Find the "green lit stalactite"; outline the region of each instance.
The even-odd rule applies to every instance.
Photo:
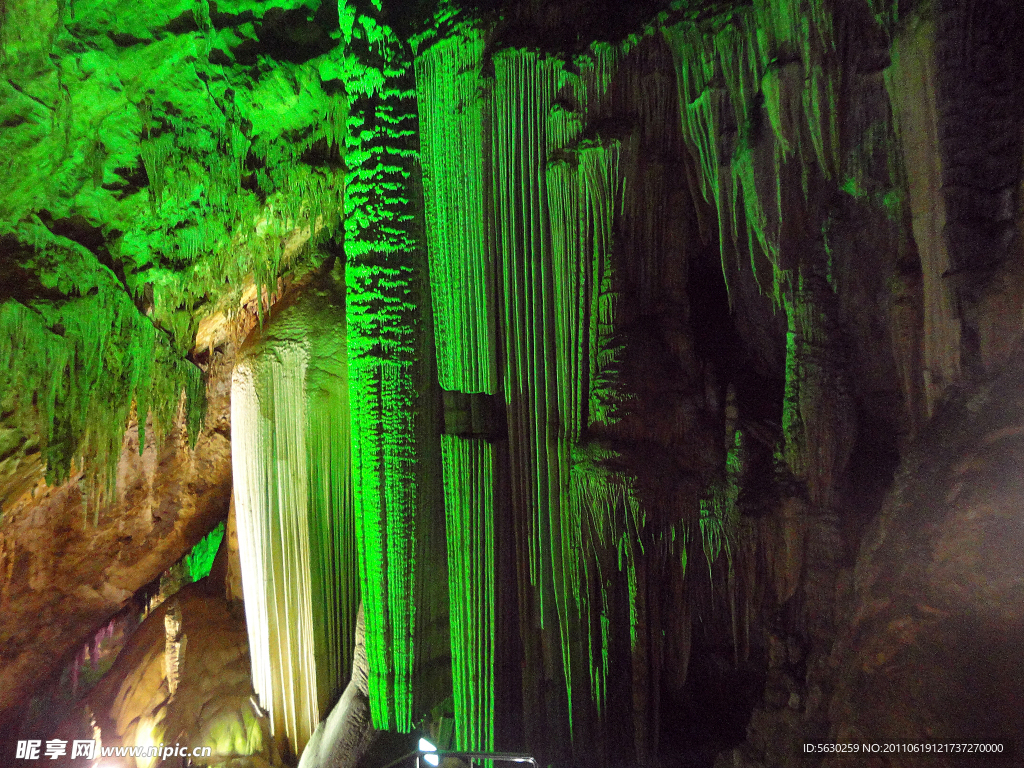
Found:
[[[10,298],[0,306],[0,354],[10,362],[1,377],[15,420],[25,432],[39,434],[49,482],[63,482],[74,463],[85,470],[90,493],[111,491],[125,431],[133,411],[138,418],[140,451],[145,445],[147,416],[152,415],[158,438],[164,434],[176,420],[183,390],[186,394],[186,420],[191,441],[198,438],[205,402],[205,388],[201,371],[176,353],[169,338],[140,313],[112,273],[79,245],[53,235],[37,219],[35,224],[22,224],[16,233],[21,242],[35,242],[35,263],[42,281],[50,290],[67,295],[66,301],[32,300],[24,304]]]
[[[479,30],[469,30],[430,48],[416,60],[427,236],[440,386],[447,391],[471,394],[493,394],[497,388],[497,377],[492,258],[488,229],[484,146],[488,103],[480,82],[484,40]],[[493,446],[480,436],[442,435],[442,456],[448,554],[452,669],[455,716],[455,748],[493,751],[495,731],[496,561]]]
[[[536,676],[523,676],[523,696],[530,744],[545,745],[555,754],[570,744],[569,682],[563,652],[570,638],[562,621],[568,617],[559,520],[567,500],[569,443],[561,429],[555,345],[554,289],[545,172],[547,157],[546,119],[555,98],[558,66],[555,61],[525,50],[505,50],[494,56],[494,102],[491,146],[493,195],[501,295],[499,321],[504,341],[504,381],[509,427],[511,486],[521,603],[521,631],[527,668],[543,669],[566,680],[566,687],[542,686]],[[535,720],[539,715],[553,725],[545,729]]]
[[[191,582],[195,582],[207,576],[211,572],[213,564],[224,537],[226,525],[222,522],[196,544],[185,557],[185,562]]]
[[[826,507],[830,503],[833,485],[849,458],[856,419],[847,376],[847,354],[841,341],[836,318],[839,314],[836,296],[826,277],[827,255],[821,243],[806,245],[799,276],[785,304],[788,322],[787,338],[786,383],[783,408],[784,458],[790,470],[797,479],[806,484],[809,502]]]
[[[495,644],[496,610],[494,486],[493,447],[488,441],[445,434],[442,442],[444,466],[446,523],[448,539],[453,669],[453,687],[456,715],[456,744],[463,749],[493,750],[495,733]]]
[[[354,496],[360,547],[372,718],[376,729],[408,732],[412,726],[416,576],[416,511],[421,482],[417,474],[416,432],[418,345],[423,288],[418,283],[423,264],[421,227],[414,186],[417,175],[417,115],[411,50],[383,22],[379,3],[340,1],[338,8],[347,56],[344,82],[348,99],[344,243],[346,263],[348,342],[353,450]]]
[[[616,399],[614,392],[604,391],[597,377],[601,302],[597,297],[601,277],[608,276],[615,222],[621,214],[622,182],[619,164],[622,148],[617,140],[576,150],[568,158],[548,165],[546,183],[552,230],[552,251],[559,410],[566,439],[575,446],[594,417],[602,419],[606,409],[590,407],[591,395],[610,404]],[[596,606],[607,605],[606,570],[600,567],[600,551],[616,535],[607,510],[620,502],[621,487],[616,479],[598,477],[577,465],[563,468],[570,486],[569,501],[561,506],[558,538],[553,538],[552,547],[559,546],[561,557],[554,560],[554,580],[563,596],[558,606],[574,748],[604,754],[599,739],[607,691],[607,619]],[[592,582],[601,586],[591,595]]]
[[[483,33],[478,30],[471,30],[440,43],[418,57],[416,64],[417,91],[420,107],[420,137],[424,179],[427,239],[438,354],[439,379],[443,389],[468,393],[495,393],[497,380],[492,249],[489,236],[484,144],[487,134],[487,112],[490,106],[481,72],[484,49]]]
[[[701,191],[717,212],[722,263],[727,282],[745,251],[761,291],[770,292],[778,308],[782,307],[786,265],[779,245],[793,235],[783,229],[802,217],[793,207],[806,208],[811,194],[809,168],[827,178],[838,178],[840,165],[839,126],[840,67],[837,57],[831,6],[816,0],[786,0],[780,3],[763,3],[736,13],[732,23],[719,28],[686,21],[663,30],[674,58],[683,134],[700,171]],[[763,135],[755,129],[765,117],[771,130]],[[779,56],[780,50],[788,53],[785,62]],[[774,174],[763,170],[771,162]],[[768,261],[768,270],[761,261],[761,253]]]

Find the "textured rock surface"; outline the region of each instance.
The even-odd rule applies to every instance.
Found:
[[[371,722],[369,699],[369,670],[365,642],[365,626],[361,607],[357,614],[351,678],[338,702],[315,730],[299,763],[299,768],[325,768],[329,766],[356,765],[367,749],[376,734]]]
[[[495,621],[479,608],[455,643],[495,640],[489,655],[462,652],[461,728],[492,727],[501,745],[526,745],[551,761],[711,765],[778,766],[791,764],[805,739],[980,738],[1018,729],[1022,673],[1010,649],[1019,640],[1018,409],[1015,363],[986,388],[1019,347],[1024,291],[1020,229],[1022,53],[1011,29],[1021,10],[1010,0],[919,4],[860,0],[678,2],[613,16],[596,0],[500,3],[507,15],[462,27],[456,13],[420,42],[415,84],[403,35],[419,5],[352,3],[338,20],[334,3],[104,4],[82,0],[71,7],[11,0],[4,4],[3,161],[14,181],[0,197],[0,266],[18,279],[0,288],[5,307],[37,313],[54,345],[104,324],[64,324],[100,287],[132,332],[150,327],[176,361],[194,345],[214,349],[232,336],[228,296],[251,285],[251,302],[297,259],[306,269],[323,258],[300,249],[337,209],[347,127],[349,225],[330,251],[347,259],[348,304],[360,312],[358,395],[367,460],[358,486],[370,511],[377,610],[367,621],[403,617],[369,646],[382,721],[407,722],[447,694],[446,640],[416,661],[411,622],[444,639],[449,625],[429,618],[454,575],[416,555],[432,574],[410,586],[412,541],[440,511],[431,494],[413,503],[401,478],[435,471],[439,423],[493,464],[464,486],[449,461],[445,504],[494,496],[494,540],[469,542],[492,561],[465,581],[493,580]],[[198,522],[225,510],[223,391],[214,386],[211,423],[192,454],[177,428],[164,451],[124,452],[117,504],[82,509],[80,480],[10,506],[0,524],[0,709],[23,697],[37,676],[182,552]],[[8,396],[0,404],[0,501],[35,485],[49,456],[74,458],[83,425],[107,423],[69,394],[49,431],[32,398]],[[445,419],[415,399],[394,362],[430,361],[426,284],[437,324]],[[133,662],[130,714],[162,705],[156,645]],[[411,100],[416,94],[430,264],[454,282],[425,279],[417,251],[419,194]],[[183,692],[193,634],[185,628],[158,652],[184,658]],[[115,377],[96,390],[127,413],[133,394]],[[9,315],[11,361],[32,340]],[[342,86],[359,95],[349,120],[335,97]],[[435,686],[413,684],[408,671],[424,660]],[[358,696],[353,741],[367,732]],[[487,589],[463,592],[488,608]],[[428,426],[409,439],[414,412]]]
[[[154,580],[227,514],[231,490],[231,474],[229,404],[231,360],[218,354],[210,362],[210,409],[206,425],[194,451],[189,449],[180,424],[159,450],[151,438],[140,457],[135,429],[129,431],[118,470],[117,499],[100,503],[86,501],[80,476],[57,488],[39,487],[9,507],[0,521],[0,719],[17,717],[32,689],[59,671],[72,651],[126,604],[137,591]]]
[[[1020,698],[1024,685],[1024,662],[1019,651],[1024,643],[1024,521],[1020,513],[1024,496],[1024,370],[1019,357],[995,380],[961,393],[944,405],[920,439],[906,455],[890,497],[865,538],[856,569],[853,622],[842,633],[834,655],[838,683],[831,709],[831,737],[839,741],[954,741],[1019,743],[1024,721]],[[966,764],[971,758],[946,755],[928,757],[928,765],[947,766]],[[832,759],[823,765],[876,765],[869,760]],[[889,765],[916,765],[921,758],[901,758]],[[1009,759],[1019,765],[1019,754]]]
[[[0,405],[0,503],[8,501],[38,467],[40,452],[52,480],[63,480],[72,461],[103,478],[116,462],[133,398],[143,412],[153,406],[162,429],[172,422],[177,393],[185,381],[198,382],[198,371],[185,357],[194,345],[198,321],[231,312],[246,286],[266,295],[285,264],[291,269],[323,258],[306,250],[307,243],[337,226],[340,188],[338,130],[341,101],[329,90],[338,47],[328,33],[338,27],[335,4],[303,3],[202,3],[136,4],[12,0],[0,8],[0,172],[6,181],[0,197],[0,265],[7,279],[0,283],[0,348],[10,361],[0,372],[4,392]],[[215,330],[201,340],[206,344],[224,340]]]
[[[110,671],[80,704],[74,715],[57,730],[55,737],[70,740],[98,735],[104,746],[160,744],[179,745],[191,750],[208,745],[212,750],[211,763],[227,763],[238,768],[261,768],[281,764],[270,739],[268,720],[253,704],[246,632],[242,618],[232,613],[223,595],[223,566],[202,581],[187,586],[152,611],[127,642]],[[181,652],[177,657],[177,682],[172,686],[166,665],[171,638],[167,628],[169,616],[175,615],[176,641]],[[138,760],[138,766],[158,765],[160,760]],[[74,766],[81,761],[66,759],[52,764]]]

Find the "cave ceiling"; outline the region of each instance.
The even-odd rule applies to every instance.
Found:
[[[52,481],[65,477],[76,459],[109,474],[132,399],[142,411],[157,403],[157,428],[170,423],[172,393],[188,383],[198,393],[194,362],[199,326],[207,320],[198,342],[211,348],[226,339],[224,315],[235,316],[243,293],[253,307],[252,289],[272,294],[281,276],[315,268],[325,257],[322,247],[338,229],[344,180],[345,54],[334,2],[51,2],[21,0],[4,4],[0,145],[5,186],[0,202],[4,350],[14,359],[23,345],[45,350],[46,362],[13,365],[5,390],[0,501],[12,501],[26,488],[26,478],[45,472]],[[460,13],[497,19],[494,46],[523,44],[573,53],[597,39],[622,39],[666,9],[656,2],[620,4],[596,2],[543,8],[492,3],[445,6],[446,24]],[[410,39],[430,39],[435,9],[422,1],[385,9]],[[734,3],[676,3],[678,17],[727,16]],[[57,385],[51,376],[65,360],[71,375]]]

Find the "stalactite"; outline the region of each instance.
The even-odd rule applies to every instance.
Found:
[[[481,70],[484,47],[483,32],[472,30],[434,46],[416,60],[426,218],[426,227],[437,346],[439,381],[445,390],[494,394],[496,385],[496,346],[494,339],[493,269],[490,263],[484,146],[486,107]]]
[[[142,139],[140,152],[149,182],[149,196],[151,208],[151,214],[156,217],[161,209],[166,181],[166,164],[174,148],[173,135],[168,134],[157,137],[146,136]]]
[[[346,679],[359,597],[355,523],[351,485],[348,390],[343,302],[333,285],[308,290],[295,304],[282,307],[256,340],[248,344],[235,368],[232,386],[232,435],[237,523],[254,687],[270,717],[274,733],[285,737],[298,754]]]
[[[561,507],[560,532],[564,569],[560,575],[564,585],[563,656],[573,716],[574,749],[603,765],[623,749],[603,736],[611,720],[627,718],[631,725],[632,758],[643,765],[656,750],[661,660],[660,611],[649,595],[649,574],[663,571],[672,557],[684,570],[689,520],[654,524],[639,491],[637,458],[624,452],[637,437],[629,418],[635,386],[629,327],[636,305],[664,290],[675,248],[658,208],[667,191],[661,159],[679,151],[659,127],[674,105],[665,79],[644,77],[643,86],[631,88],[639,74],[657,70],[661,48],[648,43],[611,49],[596,45],[591,58],[579,57],[574,63],[580,74],[563,75],[559,102],[574,106],[549,118],[549,134],[561,130],[568,143],[553,149],[547,172],[548,205],[551,218],[556,351],[561,427],[573,443],[569,502]],[[614,656],[629,658],[628,701],[608,701]],[[612,625],[611,615],[629,615],[627,631]],[[628,124],[606,119],[622,110],[634,117]],[[644,153],[653,151],[660,159],[651,168]]]
[[[416,670],[418,568],[432,565],[417,561],[419,527],[426,519],[427,455],[434,449],[426,443],[426,427],[417,421],[428,386],[424,312],[427,290],[418,277],[426,263],[414,183],[418,147],[413,62],[410,48],[383,22],[379,3],[340,0],[339,9],[343,40],[350,54],[344,80],[349,104],[346,142],[345,239],[348,328],[355,504],[360,545],[371,705],[375,729],[410,731],[413,718],[413,681]]]
[[[563,583],[555,584],[555,574],[562,575],[561,548],[558,530],[565,486],[562,475],[569,456],[569,442],[560,430],[554,344],[553,285],[545,176],[546,152],[545,119],[555,98],[557,63],[531,52],[509,49],[494,56],[493,189],[503,299],[500,320],[505,340],[504,374],[510,445],[511,492],[519,568],[521,630],[528,669],[545,669],[545,677],[557,679],[563,676],[558,620],[565,615]],[[545,691],[534,676],[524,675],[524,707],[559,724],[569,722],[569,711],[564,692]],[[549,729],[546,736],[538,724],[529,724],[528,739],[537,744],[550,737],[554,749],[563,749],[566,741]]]
[[[185,557],[185,562],[191,581],[196,582],[209,574],[225,533],[225,523],[222,522],[195,545]]]
[[[453,680],[456,714],[456,745],[464,749],[493,750],[495,733],[495,557],[494,482],[493,449],[489,442],[445,434],[442,438],[451,599]]]
[[[921,21],[910,28],[893,43],[893,61],[886,78],[904,157],[913,235],[921,262],[924,300],[923,331],[922,339],[926,414],[930,417],[947,387],[960,377],[960,325],[955,305],[953,285],[945,276],[952,266],[947,242],[943,236],[946,225],[946,201],[942,193],[943,179],[942,157],[939,148],[938,108],[936,90],[935,33],[934,22]]]
[[[846,466],[855,423],[844,350],[839,338],[836,276],[822,232],[830,214],[823,202],[842,188],[855,196],[886,183],[893,189],[899,179],[891,167],[887,178],[878,180],[866,149],[891,132],[887,119],[853,126],[841,96],[843,71],[857,71],[844,60],[854,46],[847,40],[841,48],[831,4],[796,0],[780,4],[759,1],[721,26],[687,22],[666,30],[665,35],[675,58],[683,134],[704,173],[704,196],[717,210],[725,280],[745,269],[752,270],[760,289],[772,297],[775,311],[785,313],[788,329],[781,457],[817,509],[829,509],[835,481]],[[739,584],[729,569],[729,605],[737,605]],[[745,251],[751,262],[747,269],[732,261]],[[739,658],[739,618],[735,618],[734,640]],[[719,547],[715,539],[704,538],[709,554]],[[799,571],[801,554],[791,550],[788,554]],[[718,525],[705,516],[706,532],[714,533]],[[883,209],[884,199],[880,193],[872,204]],[[847,146],[840,146],[843,121]],[[786,538],[803,540],[799,532]]]
[[[497,389],[497,346],[495,337],[493,248],[489,236],[484,148],[487,103],[480,73],[485,42],[479,30],[469,30],[429,48],[416,62],[428,248],[440,385],[448,391],[493,394]],[[493,446],[479,437],[442,435],[442,448],[450,594],[451,636],[456,748],[493,750],[495,734],[496,565]]]
[[[702,510],[697,487],[651,493],[641,486],[666,482],[634,464],[632,445],[649,424],[630,405],[646,367],[636,361],[635,329],[648,302],[667,302],[686,315],[685,270],[673,266],[675,241],[690,225],[680,216],[667,236],[658,205],[679,203],[671,173],[684,169],[678,132],[660,129],[672,106],[668,76],[641,88],[633,79],[673,56],[682,133],[705,196],[718,214],[724,273],[737,275],[740,256],[750,259],[762,288],[789,320],[794,334],[789,396],[787,456],[824,504],[832,475],[844,461],[841,449],[816,458],[809,446],[826,423],[849,432],[845,399],[832,411],[820,407],[824,385],[842,394],[830,298],[805,287],[801,275],[820,277],[818,258],[803,255],[803,243],[819,233],[802,231],[800,221],[817,222],[818,190],[868,173],[865,156],[840,152],[840,68],[830,5],[798,0],[783,4],[759,2],[716,20],[678,24],[658,40],[595,45],[566,65],[533,52],[504,48],[492,54],[493,80],[481,78],[484,42],[475,30],[435,43],[417,62],[425,176],[427,227],[442,385],[455,392],[495,392],[492,369],[499,368],[507,407],[510,476],[524,660],[524,705],[531,719],[552,723],[547,729],[527,720],[527,742],[556,754],[559,741],[610,758],[594,735],[610,711],[632,720],[635,757],[642,763],[655,754],[657,741],[658,685],[665,663],[658,634],[667,621],[649,594],[650,576],[669,565],[682,580],[692,551],[704,553],[716,598],[726,603],[736,663],[747,655],[752,576],[758,555],[737,511],[743,437],[733,401],[725,446],[698,422],[719,417],[714,404],[698,417],[675,412],[657,440],[708,439],[721,467],[693,463],[694,486],[709,486]],[[484,445],[465,435],[445,436],[445,487],[449,527],[469,509],[481,509],[493,479],[474,480]],[[629,646],[629,704],[609,700],[611,665],[619,643]],[[469,549],[453,559],[452,580],[480,553]],[[454,662],[478,636],[464,635],[453,643]],[[673,509],[648,507],[660,492],[673,494]],[[821,376],[808,375],[807,362],[817,355],[826,362]],[[612,616],[629,615],[629,633],[621,639]],[[692,350],[673,350],[684,369],[694,363]],[[477,592],[458,595],[459,610],[475,605]],[[489,272],[491,235],[497,274]]]
[[[53,235],[39,221],[20,225],[17,234],[22,241],[37,240],[37,261],[50,288],[75,297],[65,302],[35,301],[23,304],[11,299],[0,305],[0,354],[12,363],[0,375],[17,423],[28,432],[40,435],[49,481],[59,482],[66,478],[73,460],[86,459],[87,484],[95,493],[111,489],[133,401],[139,425],[140,446],[144,443],[146,414],[150,414],[160,437],[177,419],[181,391],[186,391],[187,424],[192,441],[198,437],[205,403],[205,389],[201,371],[171,349],[171,341],[137,310],[111,271],[96,265],[95,258],[77,243]]]
[[[631,40],[619,44],[595,43],[575,57],[570,66],[561,65],[557,70],[557,99],[547,118],[545,129],[546,150],[549,155],[555,156],[579,143],[587,129],[598,119],[608,112],[612,82],[619,73],[620,65],[631,49]]]
[[[556,362],[559,413],[566,438],[575,446],[589,425],[592,413],[589,401],[595,385],[595,297],[598,277],[606,272],[612,249],[612,230],[622,206],[621,144],[611,139],[605,145],[587,144],[547,166],[548,205],[551,212]],[[573,737],[585,744],[594,740],[603,711],[607,687],[607,637],[600,610],[592,606],[591,583],[599,584],[599,604],[607,604],[606,584],[609,574],[602,574],[595,536],[607,547],[619,537],[609,511],[631,497],[619,480],[610,477],[608,486],[577,463],[562,468],[562,476],[569,478],[570,494],[558,517],[561,571],[555,573],[556,586],[565,594],[559,611],[568,699],[573,713]]]
[[[789,206],[791,199],[804,206],[809,199],[808,172],[835,179],[840,173],[839,118],[840,71],[830,6],[814,0],[792,0],[781,5],[763,0],[724,23],[710,25],[688,22],[664,29],[675,60],[683,133],[702,171],[700,178],[704,196],[717,210],[724,272],[729,275],[728,254],[746,251],[761,289],[772,293],[780,307],[785,286],[778,270],[792,267],[780,251],[788,221],[799,214]],[[773,272],[764,276],[755,257],[760,250],[768,257]],[[767,138],[759,134],[762,105],[771,133]]]
[[[783,406],[784,459],[795,476],[807,484],[809,499],[826,509],[831,501],[832,486],[845,466],[852,450],[854,420],[852,401],[845,375],[845,362],[840,345],[836,342],[835,310],[830,306],[835,297],[822,274],[800,274],[797,279],[793,299],[788,305],[786,384]]]
[[[623,290],[654,292],[663,280],[662,261],[642,268],[623,259],[626,249],[660,254],[655,207],[627,187],[632,183],[663,192],[639,167],[642,141],[670,153],[671,147],[656,141],[658,117],[672,105],[658,82],[640,97],[618,94],[615,84],[629,56],[658,56],[658,51],[629,42],[619,46],[598,45],[575,59],[571,69],[518,50],[495,55],[494,120],[495,203],[503,297],[501,327],[506,339],[506,378],[514,508],[518,509],[520,574],[523,627],[527,666],[565,684],[565,701],[524,686],[525,707],[553,719],[566,716],[573,752],[602,763],[623,747],[600,737],[610,716],[629,719],[635,758],[644,763],[656,750],[658,695],[651,691],[661,666],[658,609],[648,601],[648,575],[671,557],[685,563],[686,525],[652,526],[637,490],[637,475],[615,441],[627,446],[633,438],[624,424],[631,392],[626,369],[629,312]],[[628,702],[608,700],[612,660],[617,652],[629,656]],[[609,118],[619,108],[642,116],[636,126]],[[621,639],[611,617],[629,614],[629,632]],[[543,648],[531,647],[540,629],[544,634]],[[557,620],[557,636],[549,635],[552,618]]]
[[[737,504],[745,468],[745,437],[729,413],[735,413],[734,408],[726,408],[726,458],[722,477],[712,485],[706,498],[701,501],[700,518],[700,529],[709,578],[714,586],[714,570],[724,562],[724,585],[724,592],[729,611],[733,648],[734,665],[738,667],[741,658],[746,659],[749,652],[749,631],[741,622],[740,612],[747,607],[755,586],[757,559],[755,530],[749,519],[741,515]],[[730,388],[730,402],[733,393]]]

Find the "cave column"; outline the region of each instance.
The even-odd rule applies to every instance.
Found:
[[[450,590],[451,644],[455,722],[455,748],[490,751],[495,747],[496,706],[497,590],[496,495],[495,439],[503,430],[498,428],[494,403],[498,385],[493,256],[484,147],[488,132],[489,91],[481,76],[484,42],[482,32],[472,28],[440,42],[419,56],[416,63],[427,236],[439,380],[444,393],[444,433],[441,438]]]
[[[367,0],[340,1],[339,12],[342,35],[348,54],[344,82],[348,99],[344,243],[355,510],[360,547],[371,709],[375,728],[408,732],[412,727],[417,699],[435,701],[449,683],[430,660],[447,654],[447,580],[423,577],[425,570],[442,568],[445,556],[444,527],[441,523],[439,440],[436,425],[438,394],[434,377],[422,211],[419,189],[418,130],[413,59],[408,43],[384,21],[380,4]]]

